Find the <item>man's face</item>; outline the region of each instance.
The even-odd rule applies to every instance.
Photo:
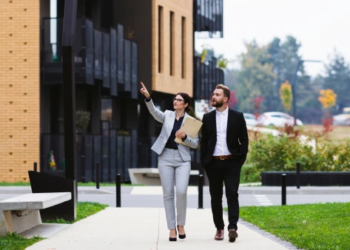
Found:
[[[228,101],[224,99],[226,98],[226,99],[228,98],[224,97],[224,93],[222,89],[215,89],[212,95],[211,103],[213,107],[219,108],[223,106],[225,100],[226,102]]]

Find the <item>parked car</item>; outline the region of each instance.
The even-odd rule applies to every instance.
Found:
[[[333,125],[339,125],[346,126],[350,126],[350,107],[345,107],[347,108],[343,108],[343,112],[342,113],[335,116],[333,116]]]
[[[256,118],[253,114],[247,113],[243,113],[246,123],[247,126],[256,126],[258,122],[257,122]]]
[[[283,127],[287,124],[289,125],[293,125],[294,123],[294,117],[282,112],[266,112],[262,114],[261,114],[258,119],[258,124],[264,126],[268,126]],[[302,121],[298,119],[297,118],[296,125],[299,126],[303,125]]]

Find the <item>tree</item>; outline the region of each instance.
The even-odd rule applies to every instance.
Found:
[[[256,120],[259,116],[259,112],[261,105],[261,104],[264,99],[263,97],[256,97],[252,99],[251,102],[253,103],[254,109],[254,114],[256,118]]]
[[[350,100],[349,96],[350,92],[350,71],[349,64],[346,63],[344,57],[338,53],[336,51],[329,64],[325,66],[326,75],[324,79],[324,83],[323,87],[327,89],[333,89],[337,96],[337,100],[338,110],[342,110],[342,108],[346,106],[350,106]]]
[[[228,104],[229,108],[233,109],[236,105],[238,102],[238,100],[236,98],[235,91],[231,90],[230,93],[230,98]]]
[[[299,54],[299,50],[301,45],[294,36],[287,36],[285,40],[282,43],[280,38],[274,38],[270,43],[268,47],[268,53],[270,54],[269,63],[273,64],[273,71],[276,75],[276,80],[274,83],[274,88],[272,94],[270,98],[273,99],[273,108],[277,110],[282,110],[283,108],[279,100],[279,91],[281,84],[287,81],[292,82],[293,77],[295,70],[298,61],[302,59]],[[300,108],[305,107],[305,103],[300,101],[310,100],[308,99],[314,96],[315,93],[310,93],[308,84],[310,83],[310,77],[306,73],[303,64],[299,69],[297,82],[296,89],[296,96],[298,100],[297,105],[299,111],[303,110]]]
[[[320,97],[318,99],[322,105],[324,109],[327,109],[332,107],[335,106],[336,102],[337,95],[336,95],[332,89],[327,89],[325,90],[321,90],[320,93]]]
[[[239,109],[246,112],[253,112],[254,110],[251,100],[257,97],[267,97],[272,94],[273,87],[273,83],[275,79],[275,75],[272,70],[273,70],[273,65],[268,62],[269,57],[268,48],[267,46],[259,46],[254,40],[253,42],[245,44],[246,49],[246,53],[242,53],[238,58],[241,65],[241,68],[237,75],[236,93],[238,101]],[[263,109],[268,109],[270,104],[267,100],[262,108]]]
[[[287,111],[290,111],[293,98],[292,93],[292,89],[290,84],[288,80],[282,84],[280,88],[280,98],[284,107]]]
[[[236,90],[236,88],[238,80],[238,73],[239,71],[235,69],[229,69],[229,68],[225,70],[225,85],[231,89],[232,90]]]
[[[321,90],[320,93],[320,97],[318,98],[323,107],[326,111],[326,115],[325,116],[322,120],[322,123],[324,127],[324,132],[328,132],[332,131],[332,116],[330,110],[330,108],[335,106],[336,104],[336,100],[337,96],[334,92],[334,91],[330,89],[325,89],[327,90]]]

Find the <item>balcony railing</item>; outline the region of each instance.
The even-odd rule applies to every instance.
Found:
[[[87,19],[77,19],[76,26],[75,42],[74,46],[75,76],[76,83],[94,85],[96,79],[102,80],[103,87],[110,88],[111,95],[117,96],[119,91],[125,91],[130,92],[132,98],[138,98],[138,92],[137,84],[138,76],[138,46],[136,42],[125,39],[123,26],[118,24],[116,28],[112,28],[107,32],[95,29],[92,21]],[[62,35],[63,19],[44,18],[42,29],[41,59],[42,71],[42,82],[45,84],[61,84],[63,81],[62,58]]]
[[[99,163],[100,167],[100,171],[101,181],[106,182],[113,182],[117,173],[121,173],[122,182],[130,182],[128,168],[157,168],[158,155],[151,150],[151,146],[157,138],[156,137],[138,138],[136,130],[133,130],[130,136],[114,136],[86,135],[78,134],[76,138],[77,180],[80,182],[85,182],[96,181],[96,164]],[[60,134],[43,134],[41,137],[41,171],[60,176],[64,176],[65,163],[64,148],[64,135]],[[191,150],[192,160],[192,169],[200,170],[200,150]],[[56,165],[56,170],[52,171],[49,166],[49,157],[52,150]]]
[[[211,94],[217,84],[224,84],[224,71],[216,67],[217,59],[213,57],[208,63],[201,63],[201,57],[195,57],[194,60],[194,98],[198,100],[199,99],[206,99],[206,100],[210,99]]]
[[[215,34],[219,34],[220,37],[223,37],[223,0],[194,0],[194,31],[200,32],[205,31],[209,32],[209,36],[211,37]]]

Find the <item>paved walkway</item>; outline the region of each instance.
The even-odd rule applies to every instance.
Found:
[[[82,221],[77,222],[66,229],[26,249],[29,250],[113,250],[117,249],[124,250],[171,250],[180,249],[185,250],[208,249],[212,250],[217,248],[221,250],[230,249],[235,249],[254,250],[258,249],[279,250],[284,250],[288,248],[260,234],[244,225],[240,224],[238,226],[239,237],[235,243],[228,242],[227,231],[225,231],[225,241],[218,241],[212,240],[216,230],[213,225],[211,211],[210,209],[188,209],[186,231],[187,239],[169,243],[164,208],[112,208],[110,207]]]

